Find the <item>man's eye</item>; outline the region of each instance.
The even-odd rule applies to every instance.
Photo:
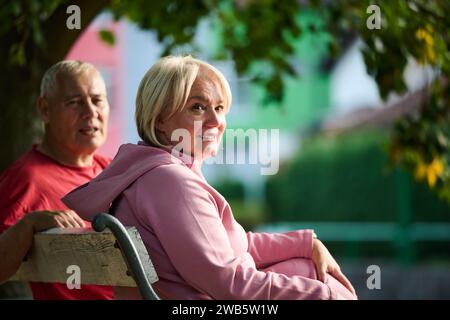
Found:
[[[70,100],[68,103],[68,105],[77,105],[81,102],[78,100]]]

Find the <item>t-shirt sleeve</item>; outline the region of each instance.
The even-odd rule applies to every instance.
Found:
[[[311,258],[312,250],[312,235],[313,231],[308,229],[309,230],[300,230],[283,233],[269,233],[261,232],[255,233],[251,232],[247,232],[248,248],[249,253],[252,255],[258,268],[263,268],[269,265],[292,258]]]
[[[138,211],[152,228],[173,265],[183,279],[193,287],[207,294],[216,299],[330,299],[331,292],[327,285],[319,281],[299,276],[289,277],[285,275],[272,272],[264,272],[256,269],[252,257],[246,252],[241,255],[235,254],[224,226],[219,216],[218,210],[212,197],[195,178],[183,173],[177,166],[166,166],[165,170],[160,167],[154,170],[152,174],[143,176],[140,180],[137,190],[136,200]],[[157,187],[149,187],[155,184],[157,180]]]
[[[18,197],[11,198],[7,196],[3,197],[0,197],[0,233],[2,233],[8,229],[20,220],[25,214],[28,210],[20,203]],[[8,193],[4,189],[4,184],[0,182],[0,194],[6,195]]]

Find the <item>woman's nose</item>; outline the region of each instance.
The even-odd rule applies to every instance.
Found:
[[[223,116],[218,113],[217,111],[213,110],[212,110],[208,112],[208,115],[204,125],[208,127],[215,127],[220,126],[223,122],[224,121]]]

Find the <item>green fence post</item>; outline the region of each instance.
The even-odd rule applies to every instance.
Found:
[[[404,171],[400,169],[395,169],[395,184],[396,196],[395,196],[397,216],[397,230],[396,235],[394,238],[397,258],[400,263],[406,265],[412,264],[414,257],[413,243],[411,237],[412,210],[411,205],[411,181],[409,175]]]

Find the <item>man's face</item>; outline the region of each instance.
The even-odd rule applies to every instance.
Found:
[[[55,89],[49,97],[44,98],[43,104],[46,106],[41,109],[41,116],[46,126],[46,135],[52,144],[75,155],[82,155],[91,154],[104,143],[106,138],[109,113],[109,105],[107,100],[105,84],[98,72],[94,69],[88,69],[74,75],[64,75],[60,74],[57,78],[57,85]]]

